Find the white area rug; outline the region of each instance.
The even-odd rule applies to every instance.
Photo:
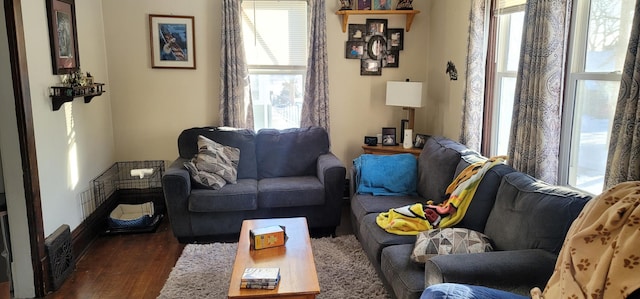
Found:
[[[385,299],[389,298],[383,286],[357,240],[353,235],[332,238],[323,238],[311,240],[321,292],[316,298],[323,299],[360,299],[364,298]],[[238,243],[214,243],[210,244],[190,244],[186,246],[165,284],[158,298],[226,298],[236,249]]]

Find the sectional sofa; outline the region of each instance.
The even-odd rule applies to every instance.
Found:
[[[456,226],[483,233],[490,239],[493,250],[489,252],[440,255],[434,255],[424,264],[419,264],[410,258],[417,236],[397,235],[386,232],[375,221],[379,213],[418,202],[432,200],[436,203],[444,201],[446,188],[460,172],[472,163],[486,159],[479,154],[452,140],[443,137],[433,136],[428,139],[417,161],[417,195],[378,196],[357,193],[359,173],[355,166],[350,170],[351,214],[353,229],[369,259],[387,288],[394,298],[419,298],[423,290],[429,285],[446,282],[451,282],[482,285],[527,295],[529,289],[535,286],[544,286],[551,274],[568,229],[592,195],[564,187],[549,185],[517,171],[505,164],[494,166],[483,177],[464,217]]]

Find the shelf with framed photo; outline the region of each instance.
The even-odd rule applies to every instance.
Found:
[[[354,15],[404,15],[406,19],[406,24],[405,28],[406,32],[409,32],[411,28],[411,25],[416,14],[421,12],[418,10],[341,10],[336,12],[336,16],[337,15],[341,16],[342,20],[342,31],[347,33],[348,22],[349,16]]]

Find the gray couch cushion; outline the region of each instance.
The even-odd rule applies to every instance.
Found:
[[[195,212],[220,212],[235,211],[256,210],[258,206],[257,201],[257,181],[252,179],[239,179],[236,184],[226,184],[223,188],[218,190],[202,189],[192,189],[191,194],[188,199],[189,203],[188,211]]]
[[[262,179],[258,183],[258,207],[263,208],[292,207],[322,205],[325,203],[325,198],[324,187],[317,177],[313,176],[301,176],[299,177],[273,178]]]
[[[359,223],[366,214],[373,213],[388,212],[390,209],[404,206],[415,203],[424,201],[423,199],[416,196],[377,196],[366,194],[353,194],[351,201],[351,209],[355,219],[352,220]]]
[[[256,146],[257,150],[256,154],[258,166],[258,175],[260,179],[265,178],[301,176],[311,176],[316,175],[317,161],[318,157],[329,152],[329,140],[327,132],[323,128],[317,127],[281,130],[269,129],[263,129],[258,132],[256,136]]]
[[[409,257],[413,248],[413,244],[404,244],[385,247],[382,251],[381,256],[381,265],[382,273],[395,294],[397,298],[418,299],[425,288],[425,278],[424,267],[411,261]]]
[[[573,221],[581,211],[586,203],[592,196],[566,187],[549,185],[530,176],[519,172],[512,172],[504,176],[498,191],[495,203],[487,221],[484,233],[492,239],[497,250],[541,249],[558,254],[568,230]]]
[[[237,179],[243,179],[248,178],[253,179],[257,179],[256,145],[254,132],[250,130],[212,127],[197,127],[184,130],[178,137],[178,148],[180,157],[189,159],[194,157],[198,151],[197,140],[199,135],[201,135],[223,145],[240,149],[240,158],[237,171]]]
[[[376,221],[377,213],[373,213],[364,216],[360,225],[360,238],[359,240],[363,248],[371,262],[380,265],[380,256],[382,249],[388,246],[400,244],[414,244],[417,236],[407,235],[397,235],[388,233],[377,225]],[[409,255],[407,255],[407,259],[409,259]]]
[[[475,231],[482,232],[484,231],[487,220],[493,207],[500,184],[504,175],[516,171],[510,166],[505,164],[501,164],[493,167],[486,172],[479,185],[464,217],[456,226],[470,229]]]
[[[463,145],[441,136],[433,136],[428,138],[418,160],[418,181],[417,190],[418,194],[428,200],[432,200],[436,203],[444,202],[446,189],[453,180],[459,163],[462,156],[467,155],[480,155],[476,152],[468,149]]]

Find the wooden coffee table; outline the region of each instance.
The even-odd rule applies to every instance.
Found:
[[[296,218],[281,218],[244,220],[242,226],[227,298],[281,298],[310,299],[315,298],[320,291],[310,240],[306,218],[300,217]],[[246,267],[279,267],[281,278],[275,290],[258,289],[240,289],[241,276]],[[286,227],[285,231],[288,238],[284,246],[255,250],[250,250],[249,235],[249,230],[273,225],[281,225]]]

